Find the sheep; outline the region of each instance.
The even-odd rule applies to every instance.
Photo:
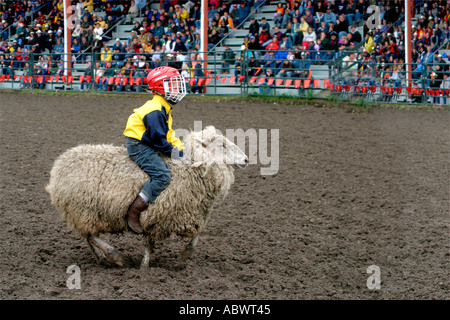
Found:
[[[80,145],[66,151],[56,159],[50,173],[50,180],[45,189],[50,195],[51,202],[59,211],[69,227],[77,231],[87,242],[97,262],[101,262],[98,256],[102,256],[119,266],[124,266],[124,258],[114,248],[98,237],[102,233],[121,233],[130,231],[126,222],[126,217],[128,209],[148,177],[129,157],[124,146],[104,145]],[[234,165],[244,168],[248,163],[248,158],[242,150],[216,130],[212,125],[199,132],[191,132],[185,139],[185,156],[181,160],[166,159],[172,171],[170,184],[159,196],[140,216],[146,246],[141,268],[149,268],[149,258],[156,241],[163,240],[173,234],[192,239],[182,252],[182,260],[188,259],[194,250],[199,238],[211,216],[213,205],[223,200],[234,182]]]

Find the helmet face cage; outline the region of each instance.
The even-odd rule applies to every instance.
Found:
[[[173,103],[177,103],[181,101],[185,96],[187,93],[185,78],[181,75],[177,75],[163,80],[164,91],[165,93],[165,98],[169,101]]]

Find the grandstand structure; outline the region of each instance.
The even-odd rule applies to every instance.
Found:
[[[288,2],[277,0],[258,2],[259,6],[251,6],[249,14],[241,24],[230,30],[229,34],[207,51],[207,68],[203,70],[204,78],[196,80],[192,78],[187,80],[192,84],[201,84],[203,94],[226,95],[244,95],[261,93],[261,84],[270,87],[270,95],[281,95],[298,96],[302,92],[312,97],[325,97],[338,88],[342,97],[347,98],[351,97],[354,89],[361,87],[356,78],[350,81],[342,81],[342,75],[350,73],[363,64],[362,59],[365,42],[364,37],[367,30],[364,20],[359,20],[356,29],[362,36],[362,41],[350,50],[343,50],[332,59],[325,60],[317,59],[308,59],[308,76],[280,78],[275,75],[269,79],[263,75],[264,68],[259,68],[256,74],[248,75],[240,70],[240,64],[232,64],[229,68],[229,74],[223,75],[222,70],[222,54],[227,46],[235,53],[236,60],[241,59],[241,64],[247,66],[250,59],[248,49],[241,49],[248,37],[251,18],[260,23],[263,17],[270,27],[270,33],[274,32],[275,23],[274,19],[278,4],[284,4]],[[90,46],[85,52],[86,59],[72,61],[71,68],[69,74],[55,74],[37,78],[33,73],[33,66],[28,70],[24,68],[17,68],[13,74],[0,75],[0,89],[19,89],[24,87],[24,79],[30,85],[26,86],[31,89],[36,86],[36,82],[41,83],[40,87],[49,90],[69,90],[78,91],[83,89],[82,82],[92,82],[88,87],[94,89],[102,88],[94,83],[107,81],[111,88],[123,87],[125,82],[144,85],[144,79],[114,79],[97,79],[93,76],[85,77],[86,60],[91,61],[91,68],[95,74],[95,54],[91,54]],[[102,39],[108,48],[112,48],[117,40],[128,42],[136,22],[142,23],[146,18],[144,13],[148,10],[161,10],[161,1],[149,1],[139,16],[132,22],[127,23],[124,17],[115,21],[109,39]],[[412,25],[422,23],[420,16],[426,12],[426,7],[417,4],[415,9],[417,14],[413,19]],[[377,90],[371,96],[375,101],[377,95],[383,95],[385,90],[392,92],[394,88],[384,88],[382,83],[376,83]],[[436,51],[436,55],[450,56],[447,42],[442,44]],[[107,13],[103,7],[97,7],[90,13],[100,17],[106,17]],[[410,97],[405,90],[395,101],[408,101]],[[394,24],[401,29],[405,27],[401,16]],[[280,34],[289,34],[289,30],[279,27]],[[358,58],[350,61],[346,58],[353,54]],[[7,41],[14,41],[14,35],[10,33]],[[311,52],[311,47],[300,49],[306,52]],[[50,55],[50,51],[47,49],[42,53]],[[422,89],[427,89],[423,80]],[[264,61],[257,59],[261,66]],[[370,86],[366,84],[365,91]],[[187,1],[180,1],[181,5]],[[187,51],[186,57],[191,53]]]

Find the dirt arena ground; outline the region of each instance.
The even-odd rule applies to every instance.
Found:
[[[128,258],[131,264],[123,268],[96,263],[86,243],[73,231],[67,228],[44,190],[55,158],[67,149],[82,143],[124,145],[122,133],[127,119],[133,108],[141,106],[149,96],[125,96],[49,95],[0,92],[1,189],[0,196],[0,299],[257,299],[449,299],[449,136],[449,110],[415,110],[375,109],[368,113],[353,113],[337,108],[320,108],[321,102],[310,102],[316,106],[288,106],[261,101],[257,103],[238,100],[187,98],[174,109],[174,128],[193,129],[194,120],[221,129],[280,129],[280,165],[277,175],[261,176],[260,169],[265,165],[257,164],[235,172],[235,182],[227,199],[215,212],[191,259],[185,263],[180,260],[180,252],[189,240],[174,237],[158,244],[152,256],[150,271],[141,271],[138,267],[143,254],[142,238],[131,234],[102,236]],[[81,272],[81,290],[66,288],[67,267],[78,265]],[[380,267],[381,289],[369,290],[366,283],[368,278],[367,268],[372,265]]]

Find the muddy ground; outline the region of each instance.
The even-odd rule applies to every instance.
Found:
[[[1,191],[0,196],[0,299],[258,299],[449,299],[449,112],[445,110],[415,110],[375,109],[368,113],[351,113],[342,109],[312,106],[290,106],[260,101],[251,103],[239,100],[187,98],[174,108],[174,128],[193,129],[194,121],[202,121],[203,125],[214,125],[223,132],[227,129],[279,129],[279,169],[276,175],[261,176],[260,169],[269,165],[256,164],[235,172],[235,182],[226,201],[217,208],[191,259],[185,263],[180,260],[180,252],[188,241],[174,236],[158,244],[151,258],[152,269],[145,271],[138,270],[143,253],[141,236],[130,234],[102,236],[130,260],[128,266],[121,268],[104,263],[97,264],[84,240],[66,226],[44,190],[55,158],[67,149],[82,143],[124,145],[123,128],[133,108],[141,106],[150,96],[129,96],[47,95],[0,92]],[[77,265],[81,272],[81,290],[66,287],[67,267]],[[368,267],[372,265],[380,267],[381,289],[371,290],[367,287]]]

